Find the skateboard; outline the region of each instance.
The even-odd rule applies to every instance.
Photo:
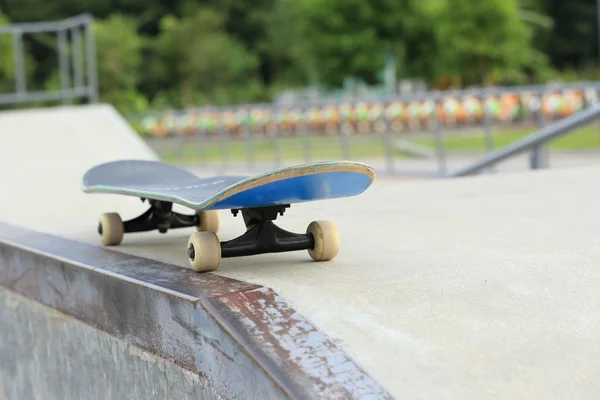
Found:
[[[314,221],[309,224],[305,233],[293,233],[279,227],[273,222],[295,203],[356,196],[367,190],[375,178],[375,172],[367,165],[355,162],[318,162],[291,166],[250,176],[233,176],[227,175],[201,178],[183,169],[160,161],[138,160],[118,160],[97,165],[85,172],[82,182],[82,190],[87,193],[110,193],[137,197],[150,205],[147,211],[131,220],[123,221],[117,212],[102,214],[99,219],[98,230],[103,246],[113,246],[121,244],[125,233],[141,232],[155,230],[164,233],[171,229],[195,227],[196,231],[188,238],[187,255],[192,268],[199,273],[218,269],[222,258],[304,250],[316,261],[327,261],[336,257],[340,247],[338,231],[331,221]],[[241,213],[246,229],[245,233],[229,241],[220,241],[217,235],[220,227],[220,210],[230,210],[235,218]],[[172,211],[173,204],[178,204],[195,211],[192,215]]]

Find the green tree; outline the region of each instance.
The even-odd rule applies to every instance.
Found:
[[[12,37],[8,35],[0,35],[0,54],[4,55],[0,59],[0,93],[12,92],[15,90],[14,63],[13,50]],[[0,25],[6,25],[10,22],[4,15],[0,14]]]
[[[436,26],[439,43],[439,59],[455,76],[460,77],[464,84],[489,84],[501,82],[519,83],[525,79],[524,72],[525,68],[537,68],[544,62],[542,55],[535,51],[532,45],[532,28],[523,20],[517,0],[485,1],[456,0],[452,2],[448,2],[438,9],[438,20]]]
[[[340,86],[346,76],[354,76],[359,77],[370,83],[375,82],[377,71],[384,65],[386,54],[385,44],[379,40],[378,29],[378,20],[379,16],[374,6],[374,2],[359,0],[348,0],[344,1],[330,0],[306,0],[299,4],[297,18],[304,21],[312,28],[305,32],[305,37],[309,44],[320,82],[330,86]]]
[[[101,100],[112,104],[118,109],[124,112],[136,112],[143,111],[146,106],[146,102],[137,89],[142,71],[142,51],[144,47],[144,40],[137,34],[135,20],[119,15],[114,15],[103,21],[95,21],[94,26],[97,52],[99,89]]]
[[[0,65],[0,93],[14,93],[16,90],[15,51],[13,41],[13,37],[10,35],[0,35]],[[25,41],[23,43],[23,61],[25,70],[24,72],[27,86],[31,87],[31,80],[35,65]],[[0,25],[8,25],[10,22],[7,17],[0,13]]]
[[[266,28],[264,17],[272,13],[273,9],[277,7],[278,0],[182,0],[177,9],[177,14],[180,18],[194,15],[199,8],[209,8],[219,14],[222,18],[221,29],[237,42],[242,44],[247,51],[257,57],[257,72],[260,79],[269,85],[272,78],[271,64],[261,44],[265,40]]]
[[[173,106],[184,107],[189,105],[209,103],[216,104],[256,100],[260,95],[262,89],[257,74],[258,58],[246,50],[243,44],[228,35],[223,29],[224,19],[223,15],[211,9],[200,9],[189,17],[179,19],[173,16],[165,17],[161,23],[161,34],[152,45],[153,55],[148,76],[152,81],[148,86],[152,85],[153,93],[167,96]]]
[[[309,61],[321,83],[327,86],[340,86],[346,77],[355,77],[372,84],[380,80],[380,74],[390,56],[395,57],[398,67],[398,73],[404,76],[433,78],[436,73],[436,37],[433,25],[437,16],[427,5],[427,1],[413,0],[376,0],[372,1],[352,0],[305,0],[296,4],[294,18],[302,29],[295,28],[295,35],[288,36],[302,42],[301,55]],[[298,43],[289,43],[290,48]]]
[[[270,73],[270,80],[276,85],[287,86],[299,86],[317,82],[318,77],[316,66],[316,62],[310,42],[307,38],[310,28],[305,18],[300,14],[299,3],[294,0],[277,0],[270,11],[260,15],[261,22],[264,27],[263,39],[257,45],[259,51],[264,57]]]
[[[596,0],[571,0],[567,1],[555,0],[544,0],[544,12],[554,21],[553,28],[544,39],[540,47],[550,58],[555,66],[561,69],[583,67],[591,64],[596,65],[598,56],[598,40],[597,4]]]
[[[98,18],[108,17],[112,13],[116,11],[112,0],[65,0],[59,1],[37,0],[3,0],[0,4],[1,9],[6,13],[13,22],[30,22],[54,20],[66,18],[85,12],[94,14]]]

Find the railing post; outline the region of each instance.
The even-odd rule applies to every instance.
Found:
[[[209,128],[203,124],[199,122],[204,118],[207,113],[206,109],[202,109],[198,110],[195,110],[198,119],[195,121],[198,128],[196,131],[197,146],[199,165],[206,167],[208,163],[207,159],[207,155],[205,150],[208,145],[210,140],[209,133]]]
[[[534,147],[530,153],[530,169],[540,169],[547,168],[549,163],[548,160],[548,153],[547,146],[544,144]]]
[[[220,116],[217,112],[218,118],[218,122],[219,138],[221,157],[221,170],[224,172],[229,170],[230,166],[230,140],[226,125],[226,121],[224,119],[223,114],[224,108]]]
[[[254,133],[253,128],[251,122],[251,109],[248,107],[247,111],[243,111],[244,120],[243,125],[245,142],[246,146],[246,165],[249,170],[255,170],[256,164],[255,166],[254,143]],[[238,112],[240,112],[241,108],[238,108]]]
[[[311,131],[309,117],[309,107],[302,108],[301,114],[302,116],[298,125],[300,130],[300,138],[302,142],[301,147],[302,147],[303,159],[304,162],[312,162],[311,136]]]
[[[74,86],[78,93],[84,85],[83,76],[83,62],[81,42],[81,33],[78,26],[70,29],[71,34],[72,46],[74,81]]]
[[[438,101],[436,98],[434,101],[434,110],[432,114],[433,119],[434,131],[436,146],[436,152],[438,163],[438,172],[441,177],[446,173],[447,168],[447,164],[445,146],[444,142],[443,133],[442,123],[440,119],[438,107]]]
[[[391,133],[391,121],[385,116],[384,111],[378,118],[383,125],[382,141],[384,148],[385,161],[386,165],[386,170],[388,174],[394,174],[394,160],[393,145]]]
[[[340,112],[339,121],[339,138],[342,149],[342,155],[343,159],[347,160],[351,159],[350,144],[350,137],[351,133],[346,124],[347,120]]]
[[[25,95],[26,91],[26,79],[24,62],[23,43],[23,34],[21,30],[15,29],[13,32],[14,65],[15,70],[16,90],[17,95],[20,96]]]
[[[68,55],[66,30],[62,28],[57,33],[59,56],[60,87],[61,96],[63,104],[67,104],[72,96],[69,94],[70,86],[70,79],[69,62]]]
[[[548,151],[547,142],[543,142],[533,148],[530,153],[530,169],[541,169],[549,167],[549,156]],[[543,128],[545,124],[545,120],[543,110],[544,91],[540,95],[537,110],[537,115],[538,127],[539,129]]]
[[[88,79],[88,98],[90,103],[97,103],[99,99],[98,78],[97,74],[96,55],[95,36],[93,26],[93,20],[89,18],[85,27],[86,47],[86,55]]]
[[[486,154],[494,150],[494,140],[492,130],[492,118],[488,105],[488,99],[491,95],[484,93],[482,97],[481,96],[483,106],[484,114],[484,136],[485,140]],[[491,173],[496,172],[496,169],[494,165],[492,165],[487,168],[487,171]]]
[[[285,110],[278,107],[275,107],[273,111],[272,126],[272,130],[269,135],[272,139],[273,147],[274,162],[275,168],[280,168],[283,163],[283,158],[281,144],[281,124],[282,120]]]

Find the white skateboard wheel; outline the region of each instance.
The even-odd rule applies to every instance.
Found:
[[[219,266],[221,258],[221,249],[219,240],[217,236],[214,232],[196,232],[190,236],[188,243],[188,259],[194,271],[199,272],[204,272],[216,270]]]
[[[329,221],[313,221],[308,225],[306,233],[312,235],[314,239],[314,249],[308,249],[308,252],[312,259],[316,261],[327,261],[336,257],[339,251],[340,243],[338,231],[335,225]]]
[[[124,224],[118,213],[106,213],[102,214],[99,220],[99,232],[101,236],[101,241],[103,245],[108,246],[119,245],[123,239],[124,233]]]
[[[197,230],[201,232],[213,232],[215,233],[219,231],[220,227],[220,212],[216,210],[212,210],[208,211],[198,211],[197,214],[200,219],[200,223],[197,227]]]

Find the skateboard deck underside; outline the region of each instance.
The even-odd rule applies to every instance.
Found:
[[[348,162],[332,162],[305,164],[277,170],[253,176],[219,176],[208,178],[201,178],[182,169],[162,162],[139,160],[124,160],[102,164],[92,168],[85,174],[82,187],[85,192],[119,194],[176,203],[197,210],[212,210],[263,207],[353,196],[360,194],[370,186],[374,177],[373,170],[364,164]]]

